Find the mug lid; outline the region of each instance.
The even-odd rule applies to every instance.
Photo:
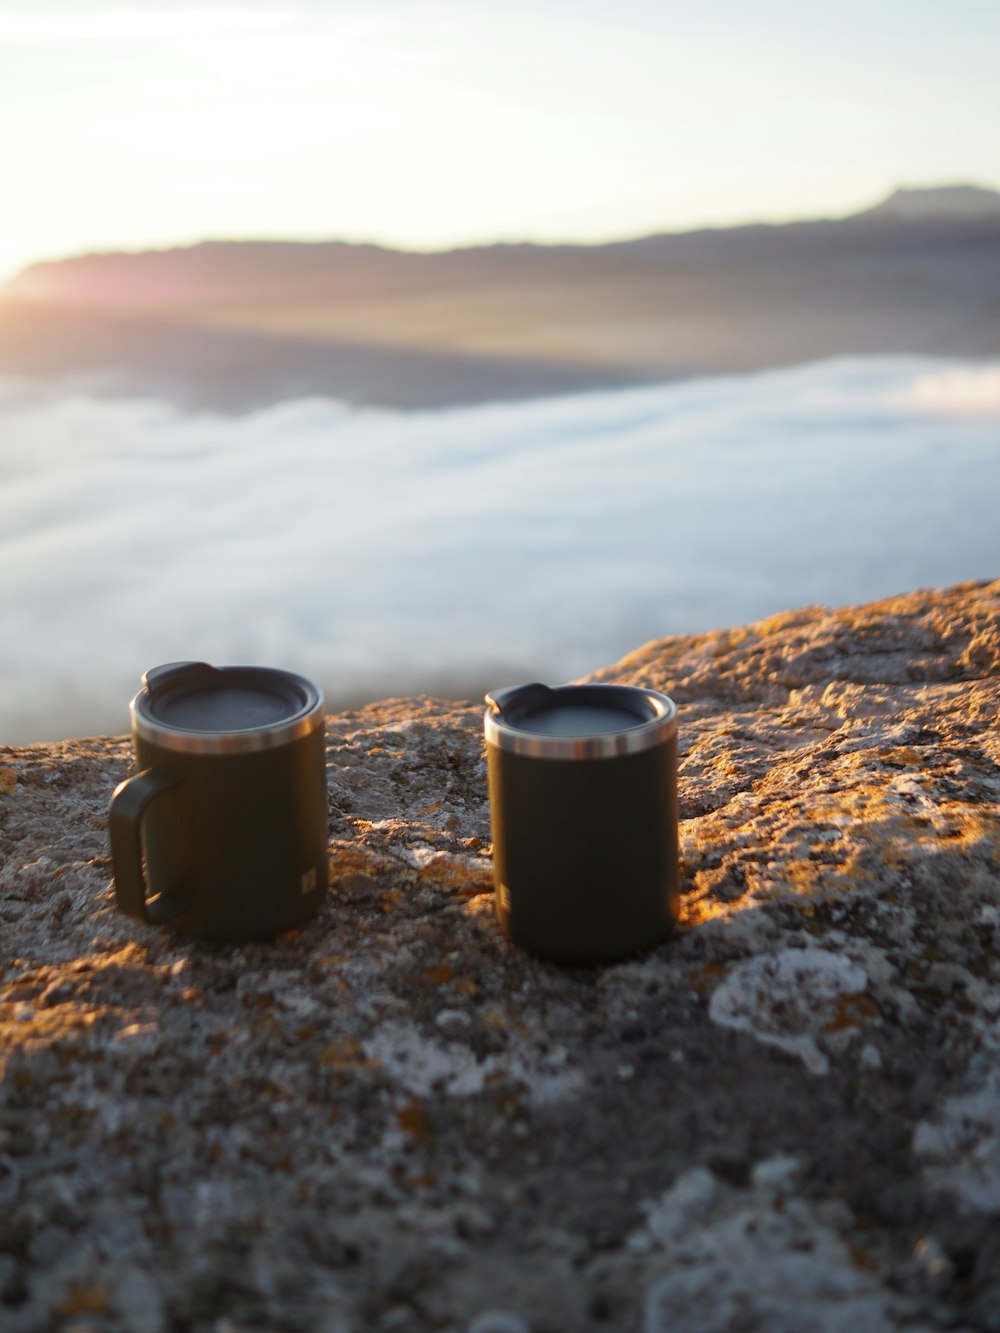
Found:
[[[237,753],[272,748],[305,735],[323,723],[323,692],[307,678],[279,669],[248,666],[215,667],[203,662],[175,662],[152,668],[142,678],[143,687],[129,706],[136,735],[172,751],[204,754]]]
[[[609,757],[637,752],[655,746],[677,732],[676,706],[666,695],[645,688],[612,684],[571,685],[553,688],[538,682],[487,693],[484,727],[487,742],[503,750],[539,758],[582,759]]]

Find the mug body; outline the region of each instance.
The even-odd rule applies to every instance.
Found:
[[[531,685],[492,694],[486,717],[487,759],[497,915],[503,930],[514,943],[539,956],[566,964],[613,961],[658,944],[669,935],[676,919],[678,886],[677,751],[676,709],[668,698],[653,691],[623,686],[573,686],[556,689]]]
[[[112,805],[112,848],[119,904],[127,912],[203,938],[236,941],[269,938],[314,916],[326,894],[328,878],[325,728],[322,693],[302,676],[261,668],[212,668],[200,663],[183,663],[149,672],[132,706],[133,735],[139,772],[116,792]],[[142,865],[138,888],[130,884],[129,838],[138,835]],[[128,801],[141,807],[133,817]]]

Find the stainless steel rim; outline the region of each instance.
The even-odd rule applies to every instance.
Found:
[[[144,708],[148,695],[147,689],[140,690],[129,704],[133,735],[169,751],[185,754],[210,755],[231,755],[269,750],[299,739],[323,727],[325,723],[325,702],[322,690],[306,678],[284,671],[284,676],[295,681],[306,696],[307,701],[300,710],[272,725],[217,733],[192,731],[166,725],[151,717]]]
[[[677,708],[669,697],[656,691],[634,686],[613,686],[614,690],[631,691],[653,707],[655,715],[647,721],[621,731],[581,738],[542,735],[517,728],[507,721],[498,710],[488,707],[483,718],[486,743],[500,750],[535,758],[566,760],[609,758],[641,752],[659,745],[677,733]]]

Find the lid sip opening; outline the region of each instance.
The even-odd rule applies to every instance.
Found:
[[[248,666],[215,667],[201,661],[173,662],[152,668],[143,675],[143,687],[130,704],[135,734],[168,750],[189,753],[236,753],[272,748],[303,736],[323,724],[324,702],[322,691],[305,677],[279,669]]]
[[[503,750],[539,758],[572,759],[602,758],[637,752],[660,743],[676,731],[676,707],[667,696],[645,688],[611,684],[571,685],[553,688],[537,682],[490,692],[486,695],[485,734],[487,743]]]

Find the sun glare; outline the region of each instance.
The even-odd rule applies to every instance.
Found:
[[[647,5],[601,8],[546,0],[533,7],[493,0],[465,6],[458,0],[291,0],[224,0],[133,3],[114,0],[15,0],[0,7],[0,132],[4,145],[4,223],[0,240],[0,279],[29,262],[93,249],[142,248],[215,236],[332,237],[430,249],[498,240],[597,241],[668,229],[846,213],[873,203],[900,180],[934,185],[946,176],[991,185],[996,179],[996,86],[986,38],[961,46],[962,58],[942,61],[924,29],[901,32],[865,18],[865,62],[852,62],[846,84],[842,44],[857,41],[853,17],[795,18],[798,36],[834,28],[842,46],[773,41],[777,13],[784,33],[791,13],[783,0],[759,8],[718,27],[693,8],[638,16]],[[954,27],[925,1],[914,0],[943,42]]]

